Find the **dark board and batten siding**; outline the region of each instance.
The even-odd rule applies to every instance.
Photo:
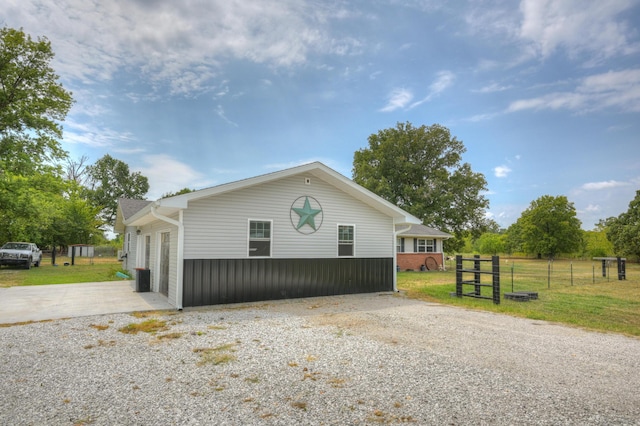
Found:
[[[356,258],[326,259],[184,259],[183,302],[184,307],[296,298],[387,291],[393,290],[393,258]]]

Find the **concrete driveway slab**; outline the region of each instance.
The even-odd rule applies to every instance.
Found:
[[[175,309],[162,294],[150,292],[139,293],[134,291],[135,281],[125,281],[107,282],[10,287],[6,288],[0,288],[0,324],[23,322],[117,313],[152,310]]]

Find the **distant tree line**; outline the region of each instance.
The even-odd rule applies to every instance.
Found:
[[[445,252],[472,252],[489,255],[506,253],[546,258],[562,256],[601,257],[618,255],[640,258],[640,190],[629,206],[629,210],[616,218],[601,220],[595,230],[583,231],[574,206],[565,196],[545,195],[535,200],[508,229],[500,229],[496,222],[487,218],[486,211],[490,203],[484,195],[488,187],[484,175],[472,171],[470,164],[462,162],[462,155],[466,150],[462,142],[452,136],[447,128],[438,125],[415,127],[407,122],[371,135],[368,147],[354,153],[353,170],[354,181],[421,219],[424,224],[452,234],[455,238],[445,241]]]

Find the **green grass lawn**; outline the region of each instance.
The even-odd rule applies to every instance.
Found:
[[[501,293],[516,291],[537,291],[540,299],[527,302],[514,302],[501,297],[501,303],[496,305],[490,300],[477,299],[468,297],[459,298],[449,295],[456,290],[455,263],[449,262],[445,272],[399,272],[398,277],[398,287],[414,298],[473,309],[484,310],[533,319],[562,323],[599,331],[620,333],[633,336],[640,336],[640,265],[626,263],[626,280],[618,281],[615,263],[608,272],[610,276],[602,277],[601,263],[589,261],[556,261],[551,264],[544,260],[501,259],[500,267],[501,283]],[[40,267],[29,270],[4,267],[0,268],[0,287],[53,284],[112,281],[121,279],[114,274],[121,270],[121,263],[113,257],[88,259],[79,257],[74,266],[63,266],[71,260],[62,256],[55,261],[60,266],[52,266],[50,258],[45,258]],[[490,275],[482,277],[482,282],[491,283]],[[483,265],[483,270],[491,265]],[[472,288],[465,288],[466,293]]]
[[[484,310],[528,318],[561,323],[599,331],[620,333],[633,336],[640,336],[640,265],[626,263],[626,280],[618,281],[616,264],[612,264],[607,277],[602,277],[601,263],[589,261],[555,261],[551,265],[547,260],[501,259],[500,269],[501,285],[501,303],[497,306],[490,300],[467,297],[457,298],[450,295],[456,288],[455,264],[449,264],[447,272],[399,272],[398,277],[398,288],[407,292],[410,297],[473,309]],[[538,293],[540,299],[527,302],[518,302],[505,299],[502,294],[512,291],[512,286],[514,291],[532,291]],[[482,282],[491,283],[491,276],[483,275]],[[490,271],[490,262],[481,269]],[[466,274],[464,279],[473,279],[473,274]],[[474,288],[465,286],[464,292],[469,292]],[[484,290],[490,295],[488,288]]]
[[[116,272],[121,271],[121,263],[114,257],[96,257],[91,260],[87,258],[76,258],[75,265],[71,266],[64,266],[65,263],[71,263],[70,258],[60,256],[55,259],[58,266],[52,266],[50,258],[43,258],[40,267],[30,269],[30,270],[5,266],[0,269],[0,287],[23,286],[51,284],[115,281],[122,279],[115,276]]]

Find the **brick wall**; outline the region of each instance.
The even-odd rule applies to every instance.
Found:
[[[410,270],[417,271],[421,271],[421,266],[426,264],[426,258],[431,257],[436,261],[438,265],[438,269],[442,267],[443,263],[443,257],[442,253],[397,253],[397,264],[400,270],[403,271]]]

